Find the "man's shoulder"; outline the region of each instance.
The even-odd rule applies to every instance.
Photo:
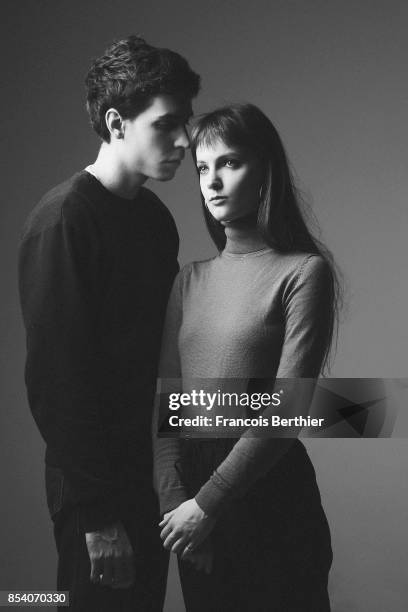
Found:
[[[91,205],[86,174],[82,171],[76,173],[66,180],[52,188],[43,196],[27,217],[23,230],[22,239],[45,230],[53,227],[64,221],[75,223],[88,212]]]
[[[141,197],[149,202],[149,205],[155,214],[163,221],[175,226],[174,219],[169,209],[163,202],[154,192],[147,188],[143,186],[141,189]]]

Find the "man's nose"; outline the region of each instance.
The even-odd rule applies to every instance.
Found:
[[[190,140],[189,135],[185,126],[181,127],[177,134],[174,144],[175,147],[181,147],[185,149],[186,149],[190,147]]]

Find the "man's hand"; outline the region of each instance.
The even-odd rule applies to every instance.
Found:
[[[134,572],[133,551],[130,542],[122,524],[118,522],[109,527],[99,531],[86,533],[86,542],[91,564],[91,569],[90,580],[95,583],[116,588],[127,588],[131,586],[134,580]]]
[[[160,536],[163,541],[164,548],[177,554],[181,554],[187,546],[189,551],[194,550],[211,532],[215,524],[215,519],[206,515],[193,498],[188,500],[170,512],[165,514],[159,526],[163,528]]]

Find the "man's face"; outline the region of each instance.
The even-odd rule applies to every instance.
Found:
[[[175,96],[163,94],[153,97],[149,106],[133,119],[124,119],[124,132],[122,152],[122,160],[129,174],[140,174],[152,179],[165,181],[173,178],[183,158],[186,150],[189,146],[189,138],[185,127],[192,115],[191,102],[178,100]]]

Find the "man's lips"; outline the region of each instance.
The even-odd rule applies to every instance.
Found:
[[[177,164],[181,164],[181,163],[184,158],[184,154],[183,156],[171,159],[166,160],[165,159],[163,163]]]

